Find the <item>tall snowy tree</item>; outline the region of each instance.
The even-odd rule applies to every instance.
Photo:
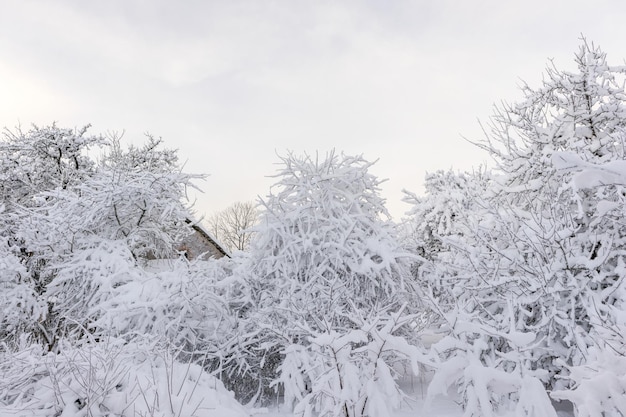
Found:
[[[262,204],[263,209],[248,256],[239,271],[248,284],[250,301],[243,322],[252,337],[259,360],[256,378],[272,382],[284,391],[286,403],[307,415],[342,415],[346,416],[379,415],[390,407],[397,406],[401,393],[393,379],[395,361],[413,359],[417,351],[405,337],[422,324],[417,315],[417,304],[408,275],[408,260],[412,257],[401,249],[379,192],[380,181],[368,171],[372,164],[361,158],[331,153],[324,158],[289,155],[282,159],[282,168],[277,175],[278,181]]]
[[[575,59],[579,72],[565,72],[550,66],[541,89],[523,88],[525,98],[521,103],[498,108],[485,141],[480,145],[490,152],[497,163],[492,183],[480,199],[482,203],[458,220],[473,232],[454,245],[450,245],[448,261],[422,269],[423,277],[432,284],[447,280],[450,285],[445,300],[456,299],[454,305],[438,305],[450,324],[451,335],[434,348],[444,360],[434,381],[432,392],[440,391],[443,381],[457,381],[464,397],[467,415],[490,415],[499,408],[515,407],[521,415],[555,415],[546,390],[569,390],[568,376],[570,367],[584,364],[590,348],[596,345],[594,323],[602,321],[601,305],[613,305],[621,283],[619,271],[622,260],[624,230],[618,222],[598,214],[606,205],[600,201],[619,202],[622,194],[621,185],[608,185],[603,190],[575,189],[571,186],[572,171],[557,169],[553,159],[563,151],[589,163],[602,163],[623,158],[626,96],[623,87],[626,68],[608,66],[604,52],[584,41]]]

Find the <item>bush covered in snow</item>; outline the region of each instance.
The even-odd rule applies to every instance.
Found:
[[[247,415],[217,379],[205,372],[216,353],[223,333],[232,327],[225,299],[234,301],[221,264],[187,260],[176,251],[183,237],[190,232],[187,220],[191,210],[185,202],[185,193],[195,176],[181,172],[175,152],[162,149],[160,141],[150,138],[143,147],[122,150],[118,140],[87,136],[86,130],[76,131],[55,127],[35,128],[27,132],[7,133],[0,145],[0,172],[3,200],[0,209],[0,228],[4,239],[0,244],[0,414],[62,416],[202,416]],[[169,258],[168,268],[150,268],[149,258]],[[89,149],[94,145],[106,150],[100,161],[89,157]],[[152,342],[156,338],[161,348]]]
[[[248,299],[239,319],[241,340],[231,354],[236,358],[231,365],[246,372],[250,381],[249,394],[268,394],[268,388],[274,387],[285,394],[285,402],[308,415],[343,415],[347,417],[368,415],[370,409],[390,409],[399,405],[399,401],[379,402],[381,392],[401,394],[392,376],[396,361],[411,361],[417,353],[414,343],[424,322],[408,271],[410,255],[401,249],[379,193],[379,180],[367,171],[372,165],[362,158],[331,153],[323,159],[290,155],[282,159],[282,168],[277,175],[278,181],[262,204],[263,209],[248,254],[233,272],[243,280]]]
[[[608,66],[604,52],[584,42],[576,56],[577,72],[565,72],[549,67],[543,86],[536,90],[524,85],[524,101],[497,109],[482,147],[491,153],[498,165],[485,183],[478,177],[460,193],[458,185],[467,175],[441,177],[445,183],[429,188],[430,196],[414,199],[415,230],[434,231],[421,236],[421,247],[433,248],[416,272],[425,283],[434,308],[446,323],[450,334],[434,347],[432,353],[440,362],[430,392],[445,392],[449,386],[461,392],[468,416],[484,416],[515,409],[519,415],[556,415],[550,399],[572,400],[579,415],[609,415],[626,411],[608,387],[604,397],[589,393],[593,383],[604,375],[620,389],[622,382],[608,375],[604,359],[614,354],[624,357],[624,254],[626,230],[622,221],[625,210],[625,182],[616,180],[615,167],[624,159],[626,120],[625,68]]]
[[[80,416],[101,417],[113,416],[178,417],[241,417],[249,415],[219,380],[205,372],[199,365],[187,362],[181,362],[171,350],[154,344],[139,345],[113,339],[105,342],[87,343],[77,346],[62,346],[58,353],[47,352],[37,345],[15,352],[0,352],[0,414],[17,416],[66,417]]]

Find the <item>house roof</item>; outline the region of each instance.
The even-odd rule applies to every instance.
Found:
[[[198,222],[195,222],[188,218],[186,219],[186,223],[191,225],[192,229],[202,236],[208,241],[224,256],[230,258],[231,256],[227,249],[223,247],[211,233]]]

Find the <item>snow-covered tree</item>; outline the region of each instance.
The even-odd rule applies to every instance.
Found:
[[[525,99],[517,105],[505,105],[497,110],[482,146],[492,154],[498,166],[489,187],[475,199],[482,202],[457,219],[469,233],[449,242],[447,260],[420,270],[424,279],[432,284],[447,282],[448,288],[442,296],[447,302],[435,305],[450,325],[450,336],[433,348],[442,361],[432,387],[433,392],[441,392],[442,385],[458,383],[466,405],[466,415],[490,415],[499,408],[516,408],[521,415],[555,415],[546,392],[553,390],[567,390],[572,387],[567,377],[570,368],[585,365],[590,350],[598,346],[595,328],[602,321],[606,307],[619,303],[624,227],[604,211],[623,200],[622,186],[613,184],[593,190],[571,187],[572,172],[555,167],[554,158],[560,152],[572,153],[587,163],[604,163],[623,158],[624,130],[626,126],[626,96],[623,86],[626,68],[608,66],[604,52],[584,41],[575,59],[579,72],[568,72],[549,67],[541,89],[523,88]],[[447,288],[437,284],[438,291]]]
[[[142,415],[247,415],[215,379],[206,373],[221,356],[221,348],[237,329],[230,306],[239,300],[241,289],[230,277],[232,266],[228,259],[220,263],[187,260],[179,250],[182,240],[190,231],[190,207],[186,201],[186,190],[198,176],[182,172],[176,152],[162,148],[162,142],[149,137],[146,145],[124,149],[116,137],[106,140],[88,137],[85,129],[78,132],[51,127],[8,135],[0,145],[0,174],[4,180],[0,208],[0,353],[0,414],[12,413],[104,415],[133,412]],[[100,159],[94,159],[88,151],[93,144],[105,150]],[[199,389],[211,397],[195,396]]]
[[[20,270],[2,280],[11,292],[19,291],[22,309],[30,310],[30,314],[22,314],[20,327],[30,329],[32,337],[42,341],[52,350],[60,337],[79,337],[94,330],[91,325],[95,305],[107,299],[113,289],[137,277],[140,260],[153,256],[174,256],[180,239],[189,231],[186,221],[190,210],[185,204],[186,188],[196,176],[180,172],[175,152],[161,149],[160,142],[150,139],[146,146],[123,151],[115,139],[106,142],[97,137],[88,137],[85,129],[78,132],[53,127],[35,128],[26,133],[10,134],[0,144],[0,172],[7,180],[3,193],[5,209],[0,213],[5,239],[3,250],[19,260]],[[103,160],[94,160],[88,152],[92,144],[106,148]],[[13,323],[17,309],[10,317]]]
[[[379,192],[380,181],[368,171],[372,164],[361,158],[331,153],[324,158],[289,154],[281,160],[282,168],[277,175],[278,181],[262,204],[262,212],[248,255],[237,272],[247,281],[250,301],[241,320],[243,332],[251,335],[246,341],[249,354],[240,356],[241,361],[258,361],[247,369],[257,369],[252,378],[264,384],[272,382],[285,391],[285,400],[307,415],[316,412],[326,415],[360,416],[368,413],[369,407],[381,407],[380,398],[375,397],[373,384],[385,375],[385,392],[399,392],[392,378],[394,360],[407,359],[417,351],[402,337],[416,332],[421,324],[411,278],[407,280],[410,256],[401,248]],[[389,401],[383,408],[398,406],[397,401]],[[404,344],[393,341],[400,338]]]
[[[520,205],[528,205],[534,193],[541,197],[548,191],[556,193],[561,183],[559,178],[552,178],[555,171],[550,158],[557,151],[572,151],[584,160],[601,163],[625,156],[622,135],[626,126],[626,113],[623,81],[626,74],[626,67],[609,65],[606,61],[606,54],[597,47],[584,40],[575,56],[576,72],[562,71],[553,66],[547,67],[542,87],[534,89],[527,85],[523,87],[524,100],[516,104],[498,107],[487,129],[486,140],[477,143],[494,157],[498,170],[506,174],[501,180],[503,193],[508,194],[510,199],[517,194]],[[539,198],[538,204],[547,204]]]
[[[103,145],[104,139],[99,136],[91,136],[87,134],[89,125],[79,130],[60,128],[54,124],[47,127],[39,127],[35,126],[27,132],[5,130],[0,141],[0,192],[4,203],[9,210],[13,205],[30,206],[33,201],[33,196],[40,192],[66,188],[78,184],[90,176],[95,170],[96,162],[88,156],[88,151],[95,147]]]

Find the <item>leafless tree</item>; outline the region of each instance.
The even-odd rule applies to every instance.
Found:
[[[224,245],[231,251],[247,249],[251,239],[252,233],[249,229],[257,223],[258,215],[256,204],[251,200],[246,202],[237,202],[223,210],[216,213],[209,217],[207,221],[210,230],[220,242]]]

